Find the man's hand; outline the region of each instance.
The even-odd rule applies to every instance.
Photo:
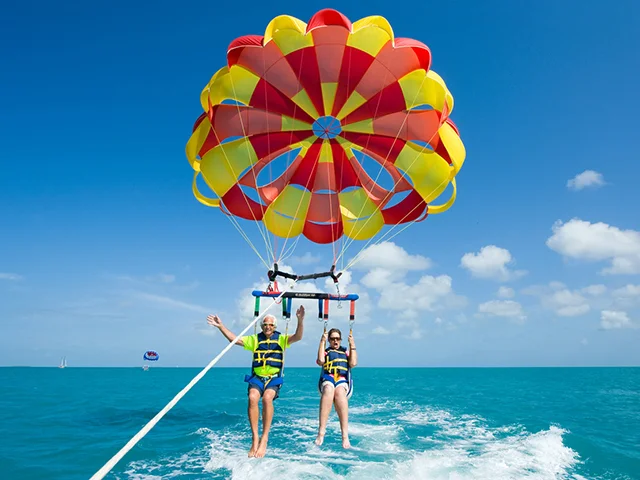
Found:
[[[222,322],[220,318],[216,315],[208,315],[207,320],[208,324],[215,327],[219,327],[218,328],[222,326]]]
[[[304,306],[301,305],[298,309],[297,308],[296,315],[298,320],[301,321],[303,320],[305,315],[305,311]]]

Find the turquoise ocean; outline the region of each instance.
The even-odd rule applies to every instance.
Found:
[[[640,479],[640,368],[355,368],[354,392],[350,402],[350,436],[353,450],[342,450],[337,416],[332,412],[324,446],[315,446],[319,397],[317,390],[318,368],[289,368],[276,408],[267,457],[249,460],[250,432],[246,415],[246,383],[242,382],[247,369],[214,367],[120,462],[105,478],[114,479],[509,479]],[[0,368],[0,480],[89,479],[201,370],[196,368],[151,368],[148,372],[138,368]]]

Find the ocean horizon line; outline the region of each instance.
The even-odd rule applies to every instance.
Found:
[[[445,365],[433,366],[416,366],[408,365],[406,366],[358,366],[357,370],[382,369],[539,369],[562,368],[640,368],[640,365],[469,365],[449,366]],[[143,369],[140,365],[119,366],[105,365],[79,365],[77,366],[67,366],[63,369]],[[29,368],[60,369],[60,367],[55,365],[0,365],[0,368]],[[187,369],[202,370],[206,366],[180,365],[174,366],[150,366],[150,369]],[[213,367],[219,369],[232,369],[245,370],[249,367],[241,366],[222,366],[220,367]],[[306,369],[317,369],[317,366],[290,366],[286,368],[299,370]]]

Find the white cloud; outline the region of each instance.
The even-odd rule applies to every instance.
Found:
[[[640,306],[640,285],[628,284],[625,286],[612,290],[610,295],[611,303],[602,306],[602,309],[617,310],[625,310],[634,309]]]
[[[309,252],[307,252],[301,256],[295,256],[291,257],[291,263],[298,265],[310,265],[317,264],[321,260],[321,256],[315,256]]]
[[[478,306],[478,312],[484,314],[491,316],[496,316],[510,318],[520,322],[526,320],[521,304],[515,301],[509,300],[492,300],[487,302],[483,303]]]
[[[627,313],[623,311],[615,311],[605,310],[601,312],[601,328],[607,330],[611,329],[634,328],[636,327],[630,320]]]
[[[546,286],[532,286],[522,290],[522,293],[539,297],[542,305],[546,308],[552,310],[556,315],[568,317],[582,315],[590,311],[591,307],[589,301],[583,296],[579,290],[570,290],[563,284],[559,282],[551,282]]]
[[[382,335],[389,335],[391,332],[385,328],[381,326],[376,326],[372,331],[373,334]]]
[[[360,252],[358,259],[351,269],[368,270],[374,270],[381,269],[386,270],[394,274],[404,275],[407,271],[420,271],[428,269],[432,266],[431,260],[421,255],[410,255],[402,247],[398,246],[392,242],[382,242],[382,243],[370,246]]]
[[[466,304],[466,298],[455,294],[452,287],[452,278],[446,275],[432,276],[423,274],[418,280],[407,281],[408,272],[424,270],[431,266],[431,260],[420,255],[412,255],[402,248],[392,243],[384,243],[368,248],[356,267],[360,272],[347,271],[340,277],[339,284],[340,294],[353,293],[360,297],[356,304],[356,324],[373,323],[368,331],[376,335],[387,335],[399,327],[401,334],[413,339],[422,338],[423,332],[420,320],[426,311],[435,311],[459,308]],[[245,289],[239,298],[237,303],[242,324],[246,325],[253,317],[255,299],[251,295],[251,290],[264,290],[264,282],[256,282],[253,288]],[[330,278],[320,282],[301,282],[295,285],[295,291],[306,292],[336,292],[335,284]],[[342,302],[342,309],[337,309],[337,302],[333,301],[330,304],[330,323],[348,324],[349,312],[349,302]],[[303,300],[295,299],[294,305],[302,304],[306,307],[308,319],[317,320],[318,300]],[[322,322],[309,322],[309,333],[322,328]],[[281,270],[296,273],[285,265],[280,265]],[[362,275],[359,282],[354,281],[355,275]],[[267,303],[261,302],[262,312]],[[274,308],[275,314],[279,317],[278,309]],[[371,315],[375,307],[376,315]],[[395,325],[390,325],[395,319]],[[443,326],[449,325],[444,321]]]
[[[498,290],[497,295],[498,297],[503,298],[512,298],[516,295],[513,289],[509,287],[501,286]]]
[[[598,285],[592,285],[585,287],[581,289],[582,292],[592,296],[598,296],[602,295],[607,292],[607,288],[606,286],[601,284],[596,284]]]
[[[494,245],[483,246],[478,253],[468,253],[464,254],[461,260],[461,266],[471,272],[475,277],[492,279],[502,281],[512,280],[521,277],[528,272],[521,270],[514,271],[509,269],[507,265],[513,263],[513,259],[511,253],[506,249],[498,247]]]
[[[403,275],[398,272],[394,272],[390,270],[382,268],[374,268],[365,274],[361,281],[362,284],[369,288],[380,289],[384,289],[385,286],[403,277]]]
[[[626,286],[617,289],[612,292],[614,297],[623,298],[633,298],[640,297],[640,285],[627,284]]]
[[[431,311],[443,308],[458,308],[466,303],[466,299],[453,293],[451,277],[444,275],[436,276],[424,275],[413,285],[409,284],[405,279],[408,272],[425,270],[431,267],[431,261],[427,258],[420,255],[412,255],[402,248],[390,242],[385,242],[365,249],[360,262],[356,263],[355,268],[362,270],[367,270],[360,282],[364,286],[377,292],[379,296],[378,307],[385,310],[398,311],[400,316],[404,318],[415,318],[423,311]]]
[[[596,188],[602,186],[606,184],[602,175],[602,174],[592,170],[587,170],[579,174],[578,174],[567,182],[567,187],[571,190],[578,191],[588,187]]]
[[[570,317],[583,315],[590,311],[591,307],[587,304],[583,304],[579,305],[571,305],[559,308],[555,312],[560,316]]]
[[[590,306],[585,298],[580,293],[566,289],[554,292],[551,296],[547,298],[547,301],[559,316],[578,316],[586,313],[590,310]]]
[[[611,261],[611,266],[602,270],[601,274],[640,274],[640,232],[633,230],[622,230],[602,222],[592,223],[578,219],[573,219],[565,223],[558,221],[552,227],[553,235],[547,239],[546,244],[549,248],[566,257],[587,261]]]
[[[0,272],[0,280],[18,281],[23,279],[24,278],[20,275],[12,273]]]
[[[460,306],[467,300],[454,294],[452,287],[452,278],[446,275],[441,275],[436,277],[427,275],[420,278],[414,286],[401,282],[386,284],[380,292],[379,308],[389,310],[402,311],[404,315],[410,317],[417,316],[419,311],[433,311],[447,307],[455,308]]]
[[[422,331],[418,329],[415,329],[411,331],[411,333],[406,337],[413,340],[418,340],[422,338],[423,336]]]
[[[395,323],[397,328],[404,338],[415,340],[421,339],[423,336],[423,332],[421,328],[421,322],[415,318],[404,315],[404,319],[399,320]]]

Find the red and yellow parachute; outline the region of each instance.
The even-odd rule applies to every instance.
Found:
[[[195,172],[193,186],[195,197],[206,205],[220,207],[229,215],[262,222],[268,231],[279,237],[289,238],[301,235],[318,244],[332,243],[344,236],[360,241],[373,237],[385,226],[423,220],[428,214],[444,212],[453,204],[456,195],[455,177],[465,161],[465,150],[457,129],[449,117],[454,101],[442,78],[430,69],[431,55],[429,48],[419,41],[395,37],[389,22],[381,16],[370,16],[352,23],[342,14],[330,8],[317,12],[308,23],[287,15],[276,17],[268,24],[264,36],[250,35],[237,38],[228,46],[226,66],[217,71],[200,95],[203,113],[197,120],[185,151]],[[393,180],[393,185],[385,188],[361,164],[362,155],[374,160]],[[288,154],[291,158],[281,175],[261,184],[257,180],[274,160]],[[218,198],[207,198],[198,190],[197,179],[199,173]],[[432,205],[451,182],[452,196],[444,204]]]

